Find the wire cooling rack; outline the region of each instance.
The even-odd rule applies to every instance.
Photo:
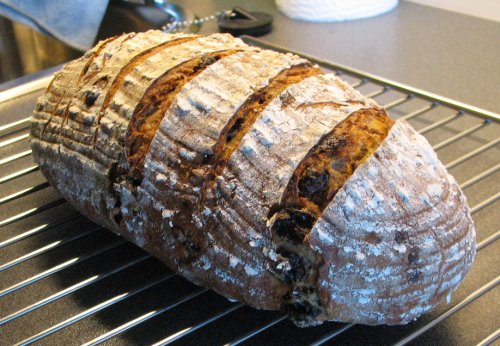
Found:
[[[167,269],[159,262],[138,248],[87,220],[63,200],[49,185],[32,159],[28,142],[29,116],[37,98],[43,92],[51,77],[45,77],[0,93],[0,119],[17,119],[0,126],[0,345],[41,343],[51,345],[88,344],[194,344],[198,345],[241,344],[265,345],[380,344],[427,344],[484,345],[492,343],[500,336],[499,295],[499,259],[500,137],[500,116],[496,114],[390,81],[370,74],[294,52],[307,58],[329,71],[334,71],[360,91],[386,107],[393,118],[407,119],[418,131],[426,136],[446,166],[457,179],[468,198],[478,233],[477,257],[472,269],[449,303],[405,326],[384,326],[374,327],[352,324],[330,323],[307,329],[296,328],[279,312],[259,311],[226,299],[209,290],[195,286]],[[244,36],[247,43],[286,52],[290,50]]]

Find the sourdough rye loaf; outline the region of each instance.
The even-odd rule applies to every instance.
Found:
[[[69,202],[89,218],[133,242],[193,282],[260,309],[284,310],[298,326],[312,326],[329,320],[373,324],[400,324],[409,322],[451,296],[468,271],[475,255],[475,232],[467,203],[455,180],[446,171],[427,141],[403,121],[392,121],[381,107],[330,73],[326,74],[301,57],[254,48],[227,34],[203,36],[149,32],[110,37],[57,73],[39,102],[32,117],[31,142],[35,159],[48,180]]]

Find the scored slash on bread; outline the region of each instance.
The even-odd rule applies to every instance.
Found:
[[[30,138],[34,156],[49,181],[68,201],[88,217],[137,244],[192,281],[257,308],[286,311],[298,326],[311,326],[330,320],[377,324],[404,324],[429,310],[454,291],[470,268],[475,252],[475,233],[464,195],[436,157],[427,141],[403,121],[392,122],[382,108],[331,74],[326,74],[297,56],[253,48],[227,34],[201,36],[150,32],[118,36],[99,43],[95,48],[57,73],[34,111]]]

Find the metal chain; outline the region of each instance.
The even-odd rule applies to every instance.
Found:
[[[193,25],[200,26],[204,23],[224,17],[232,17],[236,15],[232,10],[227,10],[225,11],[219,11],[209,16],[201,18],[195,18],[194,20],[186,21],[180,21],[174,20],[173,22],[167,23],[163,26],[162,25],[162,30],[169,33],[173,33],[181,31],[188,27]]]

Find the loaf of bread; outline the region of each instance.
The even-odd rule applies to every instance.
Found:
[[[189,280],[256,308],[285,311],[298,326],[311,326],[330,320],[371,324],[404,324],[433,308],[454,291],[468,271],[475,255],[475,230],[465,198],[457,184],[441,164],[428,142],[404,121],[392,121],[383,109],[332,74],[327,74],[300,57],[252,47],[227,34],[201,36],[152,31],[109,38],[58,72],[39,101],[32,119],[31,144],[36,161],[51,184],[76,208],[93,220],[138,245]]]

